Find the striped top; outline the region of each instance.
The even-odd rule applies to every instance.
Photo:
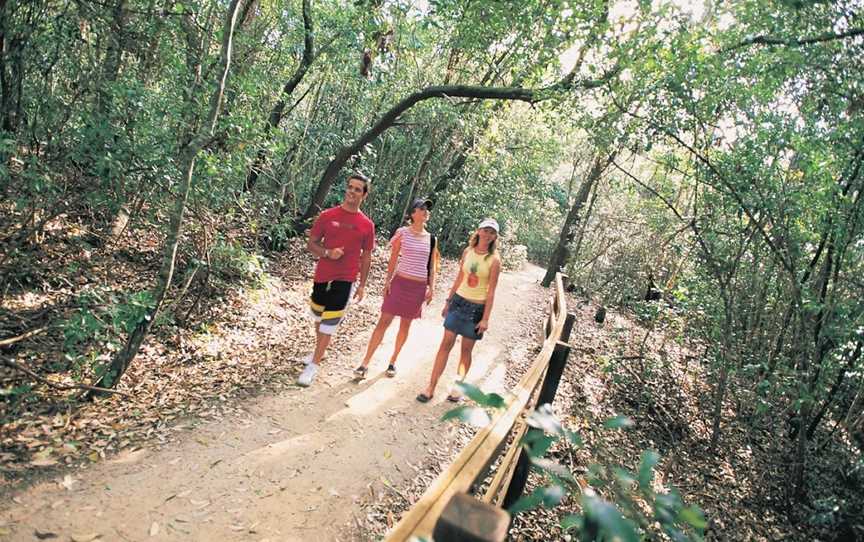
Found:
[[[430,248],[431,234],[425,231],[419,236],[410,231],[410,227],[403,227],[398,229],[391,240],[392,244],[396,239],[401,239],[401,244],[399,257],[396,268],[396,273],[405,276],[426,281],[428,274],[428,263]]]

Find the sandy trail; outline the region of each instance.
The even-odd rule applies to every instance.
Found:
[[[236,416],[219,421],[197,420],[176,426],[177,443],[127,452],[85,470],[77,470],[67,475],[65,486],[57,481],[42,483],[15,495],[14,504],[0,515],[8,540],[35,540],[52,532],[60,540],[280,540],[331,540],[341,538],[340,529],[360,512],[358,503],[375,481],[397,488],[415,475],[414,467],[449,433],[448,425],[437,420],[452,405],[443,400],[455,374],[457,344],[431,404],[422,405],[413,398],[427,383],[432,360],[442,335],[440,312],[442,300],[437,299],[414,325],[399,361],[397,378],[388,378],[383,375],[398,325],[394,322],[374,358],[366,381],[355,383],[351,375],[372,329],[349,338],[354,355],[328,359],[312,388],[290,389],[281,394],[257,397],[237,405]],[[505,370],[512,350],[530,345],[513,344],[520,324],[520,307],[546,302],[548,293],[538,286],[543,270],[528,264],[522,271],[503,273],[489,331],[477,347],[469,380],[489,391],[503,391]]]

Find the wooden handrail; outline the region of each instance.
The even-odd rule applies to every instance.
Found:
[[[435,524],[444,508],[454,494],[468,491],[471,486],[489,466],[497,456],[504,441],[531,402],[547,368],[556,344],[563,330],[567,314],[562,275],[558,273],[555,280],[554,301],[552,305],[551,328],[534,362],[511,393],[505,398],[506,408],[493,414],[491,422],[474,436],[449,466],[438,476],[415,504],[405,513],[386,538],[387,542],[401,542],[409,540],[413,536],[431,538]],[[511,463],[519,454],[508,454]],[[509,464],[502,464],[499,469],[510,468]],[[505,476],[495,477],[501,483]],[[518,440],[515,445],[518,449]]]

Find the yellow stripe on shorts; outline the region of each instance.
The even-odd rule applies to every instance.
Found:
[[[321,316],[322,320],[337,319],[343,317],[345,313],[345,309],[337,311],[324,311]]]

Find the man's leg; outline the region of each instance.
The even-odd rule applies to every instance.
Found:
[[[320,364],[322,359],[331,339],[331,335],[320,332],[320,323],[316,327],[316,343],[312,358],[312,363]]]
[[[297,384],[304,387],[309,386],[316,376],[319,369],[319,365],[329,344],[331,339],[343,317],[353,288],[350,282],[333,281],[325,284],[316,284],[314,292],[317,296],[313,295],[312,308],[314,314],[320,310],[320,316],[316,325],[316,343],[311,362],[306,367],[298,377]]]
[[[316,352],[319,350],[318,345],[320,342],[320,331],[322,315],[325,309],[327,288],[326,283],[315,283],[309,301],[311,316],[314,322],[314,329],[316,337],[316,344],[311,353],[306,357],[304,361],[306,365],[313,362],[319,364],[326,349],[326,343],[321,351],[320,356],[316,358]]]

